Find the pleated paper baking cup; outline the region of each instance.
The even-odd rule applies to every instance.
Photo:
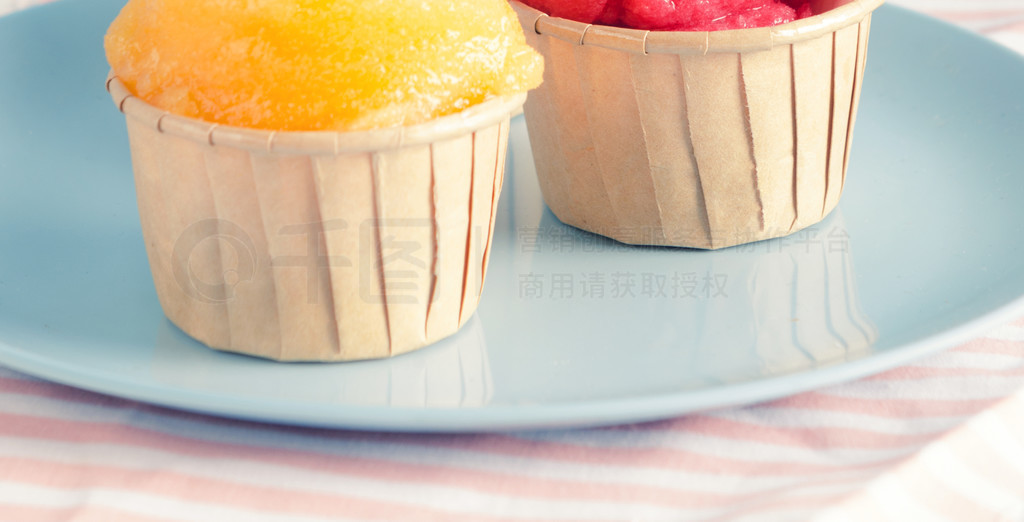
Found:
[[[126,118],[142,228],[158,298],[167,317],[185,332],[213,348],[280,360],[349,360],[387,357],[419,348],[455,333],[476,310],[484,282],[495,214],[503,178],[510,113],[522,105],[524,96],[496,99],[422,125],[363,132],[277,132],[227,127],[167,113],[131,95],[113,75],[106,86]]]
[[[828,0],[812,2],[816,16],[772,27],[710,32],[645,31],[586,24],[553,17],[512,0],[529,42],[545,56],[544,84],[528,96],[525,114],[542,194],[548,206],[562,222],[627,243],[715,249],[789,234],[820,221],[837,205],[845,182],[851,140],[864,71],[871,13],[883,0]]]

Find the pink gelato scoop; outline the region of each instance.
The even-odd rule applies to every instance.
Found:
[[[738,29],[771,26],[789,22],[813,15],[810,4],[798,0],[569,0],[522,0],[527,4],[550,15],[582,22],[648,30],[705,31]]]

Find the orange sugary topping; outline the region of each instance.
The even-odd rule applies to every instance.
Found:
[[[111,67],[130,91],[146,101],[169,112],[233,126],[281,130],[362,130],[420,123],[462,110],[492,97],[524,92],[540,84],[544,62],[525,42],[520,25],[506,0],[130,0],[109,28],[104,42]]]

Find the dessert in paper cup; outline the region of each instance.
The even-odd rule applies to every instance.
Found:
[[[132,0],[111,27],[106,42],[112,72],[106,87],[126,118],[143,234],[159,300],[167,317],[189,335],[213,348],[285,361],[337,361],[385,357],[411,351],[455,333],[473,315],[483,287],[495,213],[503,178],[509,118],[540,79],[541,60],[526,46],[512,10],[501,1],[472,2],[475,25],[462,32],[434,29],[442,16],[452,16],[441,2],[396,2],[387,13],[353,0],[190,3]]]
[[[608,1],[580,2],[569,12],[587,18],[586,23],[550,15],[512,0],[529,43],[545,56],[544,85],[531,93],[524,109],[539,180],[546,204],[562,222],[626,243],[716,249],[790,234],[818,222],[837,206],[844,185],[853,129],[863,77],[871,14],[883,0],[815,0],[799,7],[799,18],[757,20],[758,27],[714,31],[725,17],[708,18],[687,28],[682,22],[656,31],[602,25],[631,20],[620,6],[644,3]],[[651,2],[663,6],[684,6],[685,2]],[[533,0],[531,5],[557,4],[548,0]],[[645,18],[642,10],[632,18]]]

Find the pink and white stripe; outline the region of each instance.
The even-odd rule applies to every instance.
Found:
[[[384,520],[505,521],[558,520],[921,521],[1024,520],[1024,316],[947,352],[865,379],[767,403],[649,423],[598,429],[467,435],[386,434],[275,426],[185,413],[73,389],[0,368],[0,521],[175,521],[239,520],[272,521]],[[897,2],[967,25],[1024,52],[1024,3],[1020,0],[904,0]]]
[[[381,434],[284,427],[206,417],[103,396],[49,383],[0,369],[0,518],[7,520],[212,520],[398,520],[746,520],[910,520],[1013,520],[1024,512],[1024,349],[1024,327],[1008,325],[949,352],[864,380],[764,404],[645,424],[586,430],[470,435]]]

